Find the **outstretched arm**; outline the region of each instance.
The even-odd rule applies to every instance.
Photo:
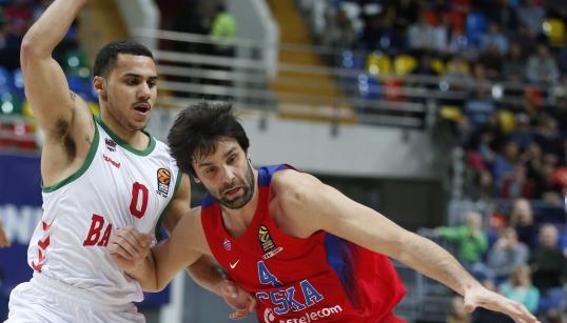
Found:
[[[326,231],[366,248],[396,259],[423,274],[444,284],[465,297],[465,306],[471,311],[478,306],[505,313],[518,322],[538,322],[521,304],[507,299],[482,287],[458,262],[455,258],[434,242],[407,231],[377,212],[348,198],[335,189],[322,183],[312,176],[291,170],[287,170],[274,177],[274,190],[286,219],[291,222],[290,228],[298,228],[297,223],[301,223],[302,230],[300,236],[307,236],[321,230]]]

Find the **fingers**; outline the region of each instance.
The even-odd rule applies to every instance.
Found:
[[[119,230],[117,230],[111,239],[108,246],[110,253],[119,255],[125,259],[129,259],[130,260],[140,258],[145,258],[149,251],[149,249],[152,239],[151,235],[138,232],[137,230],[131,227],[129,227]]]

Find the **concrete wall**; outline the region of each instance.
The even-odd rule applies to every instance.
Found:
[[[247,117],[242,120],[251,141],[250,153],[254,164],[258,165],[285,162],[291,163],[304,170],[324,174],[386,178],[436,178],[437,174],[434,168],[434,155],[433,144],[429,135],[425,132],[382,127],[358,125],[340,125],[335,136],[332,132],[332,125],[325,123],[302,122],[270,118],[265,121],[265,128],[258,117]]]
[[[438,170],[435,169],[433,144],[429,135],[425,132],[382,127],[359,125],[340,125],[335,136],[331,124],[285,120],[273,116],[263,119],[258,116],[242,115],[241,120],[249,136],[251,143],[250,154],[254,165],[260,165],[280,163],[289,163],[305,171],[336,176],[413,179],[434,179],[439,178]],[[164,139],[175,117],[176,112],[155,109],[148,130],[158,138]]]

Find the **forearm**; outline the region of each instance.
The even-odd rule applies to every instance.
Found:
[[[45,11],[42,15],[27,32],[22,43],[22,57],[29,56],[50,57],[54,49],[57,45],[65,36],[71,24],[87,1],[88,0],[55,0]]]
[[[220,289],[221,284],[225,278],[220,269],[209,259],[205,256],[201,256],[198,261],[197,261],[187,268],[187,272],[195,282],[203,288],[208,290],[213,293],[217,295],[222,296],[222,292]]]
[[[430,240],[419,236],[410,232],[407,237],[401,244],[402,248],[400,252],[398,260],[406,265],[427,276],[442,283],[462,295],[466,290],[479,284],[463,267],[454,257],[441,247]]]
[[[144,262],[139,265],[135,268],[126,272],[127,275],[135,279],[139,282],[141,286],[144,291],[153,292],[157,292],[163,288],[159,288],[157,279],[155,261],[151,254],[146,257]]]

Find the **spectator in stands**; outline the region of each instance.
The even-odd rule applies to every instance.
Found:
[[[550,154],[559,157],[561,150],[561,136],[559,131],[558,122],[555,118],[548,114],[539,114],[539,120],[538,125],[536,129],[535,136],[535,140],[541,147],[545,155],[546,154]]]
[[[493,45],[498,53],[502,56],[508,54],[509,44],[507,37],[502,33],[499,25],[492,21],[489,25],[487,33],[481,37],[481,42],[480,47],[481,51],[488,51]]]
[[[27,31],[30,26],[33,17],[32,4],[29,0],[14,0],[3,9],[3,14],[9,26],[11,31],[18,36],[23,37],[24,33]]]
[[[498,284],[503,282],[509,278],[517,267],[527,262],[529,254],[529,248],[523,243],[518,241],[516,230],[511,227],[503,229],[502,235],[496,242],[488,253],[487,260],[487,267],[493,272],[495,281]]]
[[[525,25],[532,34],[537,35],[541,33],[543,21],[544,21],[545,13],[544,9],[533,0],[523,0],[522,5],[518,9],[518,17],[520,22]]]
[[[503,62],[502,72],[502,76],[506,79],[510,81],[517,82],[523,82],[525,78],[525,59],[522,52],[522,47],[516,42],[512,42],[510,45],[509,51],[505,58]]]
[[[529,57],[527,65],[526,74],[528,81],[535,83],[542,83],[552,85],[558,82],[559,78],[559,70],[557,65],[547,46],[543,44],[539,44],[537,48],[537,52]]]
[[[514,201],[512,207],[509,223],[511,227],[515,228],[519,240],[528,246],[532,251],[535,246],[537,238],[537,228],[534,222],[533,211],[532,207],[530,203],[527,199],[523,198],[519,198]]]
[[[456,243],[458,247],[458,257],[466,267],[475,273],[475,272],[484,271],[484,268],[475,268],[481,265],[483,255],[487,251],[488,243],[487,237],[482,230],[482,215],[476,212],[468,212],[465,217],[466,225],[455,227],[441,227],[436,229],[436,234],[445,239]]]
[[[336,13],[329,7],[325,16],[326,20],[325,29],[321,37],[322,44],[336,49],[349,49],[353,48],[356,40],[356,32],[352,23],[345,10],[341,8]]]
[[[495,106],[491,96],[489,85],[485,83],[477,83],[475,89],[474,93],[465,104],[465,114],[473,124],[477,126],[482,125],[487,123],[493,114],[495,110]]]
[[[509,0],[498,0],[488,12],[488,16],[491,21],[503,27],[504,30],[512,31],[517,28],[518,19],[516,10],[512,7]]]
[[[562,288],[567,264],[564,256],[558,245],[558,232],[556,227],[551,224],[544,224],[540,231],[540,245],[532,251],[529,261],[532,271],[532,279],[535,286],[540,290],[541,294],[539,309],[539,313],[546,313],[551,309],[561,309],[564,304],[565,299]]]
[[[493,43],[487,43],[486,48],[481,53],[478,59],[478,63],[485,67],[486,72],[486,76],[491,80],[498,80],[502,78],[502,73],[501,73],[503,65],[503,57],[499,48],[497,44]]]
[[[504,174],[501,185],[499,193],[499,197],[508,199],[519,198],[521,197],[529,199],[533,199],[535,196],[535,185],[534,181],[527,177],[527,171],[525,166],[523,162],[519,161],[513,167],[513,171],[509,173]]]
[[[514,268],[509,282],[502,285],[500,289],[501,294],[522,304],[532,313],[536,314],[538,309],[540,294],[539,290],[532,285],[530,274],[531,275],[530,267],[526,265],[522,264]]]
[[[237,27],[235,19],[227,9],[225,3],[219,3],[216,7],[211,25],[210,36],[214,43],[214,54],[222,56],[233,57],[235,53],[234,50],[234,41],[237,31]]]
[[[451,300],[451,302],[447,319],[446,323],[471,323],[471,316],[469,312],[465,308],[464,299],[460,296],[454,296]]]
[[[519,149],[517,144],[512,141],[508,140],[503,143],[502,147],[495,157],[494,162],[492,166],[492,172],[494,180],[495,187],[497,191],[500,191],[502,186],[503,180],[505,175],[513,173],[513,167],[519,160]]]
[[[567,318],[566,316],[561,310],[557,309],[551,309],[546,313],[545,318],[545,322],[548,323],[563,323],[567,322]]]
[[[13,70],[19,67],[19,54],[22,37],[21,35],[16,35],[5,21],[0,20],[0,65],[10,70]]]
[[[407,32],[408,45],[411,50],[415,50],[422,51],[430,49],[433,43],[434,28],[427,20],[425,13],[422,13],[420,16],[418,21],[410,25]]]

